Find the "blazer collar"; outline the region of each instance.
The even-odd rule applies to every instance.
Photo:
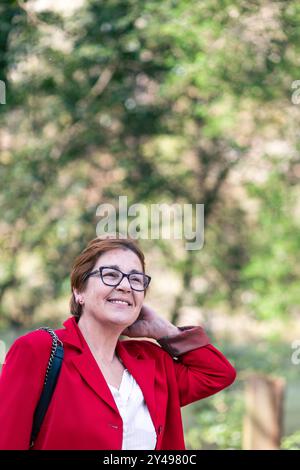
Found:
[[[141,354],[135,349],[135,353],[128,350],[128,346],[132,340],[126,341],[118,341],[116,348],[117,355],[118,355],[125,367],[134,378],[140,387],[149,410],[153,423],[156,423],[155,391],[154,388],[156,367],[154,359],[143,358]]]
[[[63,332],[62,341],[82,351],[87,344],[86,343],[82,334],[77,324],[76,319],[74,316],[69,318],[63,323],[65,329]]]
[[[94,357],[77,324],[75,317],[71,317],[64,322],[65,329],[61,339],[78,350],[77,354],[73,354],[72,361],[86,383],[92,388],[95,393],[111,407],[118,412],[118,410],[111,392],[101,371]],[[156,424],[156,413],[154,387],[155,375],[155,359],[144,359],[137,349],[128,346],[132,341],[122,341],[118,340],[116,347],[116,352],[125,367],[135,379],[141,389],[149,410],[153,423]]]

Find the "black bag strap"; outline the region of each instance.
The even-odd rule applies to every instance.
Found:
[[[62,364],[64,353],[63,344],[56,334],[53,330],[47,327],[38,328],[47,331],[51,335],[52,339],[52,346],[49,360],[45,376],[44,384],[43,389],[36,408],[34,413],[33,424],[30,442],[30,447],[33,447],[34,444],[52,397],[55,388]]]

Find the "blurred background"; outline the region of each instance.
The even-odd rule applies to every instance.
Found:
[[[96,234],[97,208],[102,203],[117,205],[120,194],[128,197],[128,204],[205,204],[205,241],[202,250],[187,251],[182,240],[141,240],[140,244],[146,253],[147,271],[153,278],[147,301],[160,314],[178,325],[204,325],[216,347],[222,350],[237,368],[238,377],[233,386],[217,395],[183,408],[186,444],[189,449],[300,449],[300,288],[300,187],[299,123],[300,119],[300,7],[299,1],[163,0],[75,0],[68,2],[49,0],[2,0],[0,7],[0,77],[1,83],[0,128],[0,234],[1,252],[0,275],[0,335],[2,356],[16,337],[42,325],[57,327],[69,316],[70,270],[75,257]]]

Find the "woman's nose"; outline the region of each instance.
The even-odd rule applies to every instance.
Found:
[[[128,278],[124,276],[122,280],[118,286],[115,288],[129,291],[131,290],[131,286],[130,285],[129,280]]]

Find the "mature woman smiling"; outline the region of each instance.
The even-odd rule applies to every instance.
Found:
[[[93,239],[75,261],[71,275],[71,287],[72,293],[70,308],[72,316],[65,321],[64,328],[55,331],[64,346],[63,364],[53,396],[33,448],[38,449],[100,449],[111,450],[115,449],[178,450],[185,449],[180,407],[214,394],[230,385],[235,380],[235,371],[224,355],[213,346],[201,326],[176,327],[143,303],[151,278],[145,271],[144,255],[134,240],[121,238]],[[35,409],[42,390],[51,347],[51,339],[47,332],[38,329],[17,339],[8,352],[0,378],[0,449],[29,449],[32,424]],[[121,335],[131,339],[122,340]]]

